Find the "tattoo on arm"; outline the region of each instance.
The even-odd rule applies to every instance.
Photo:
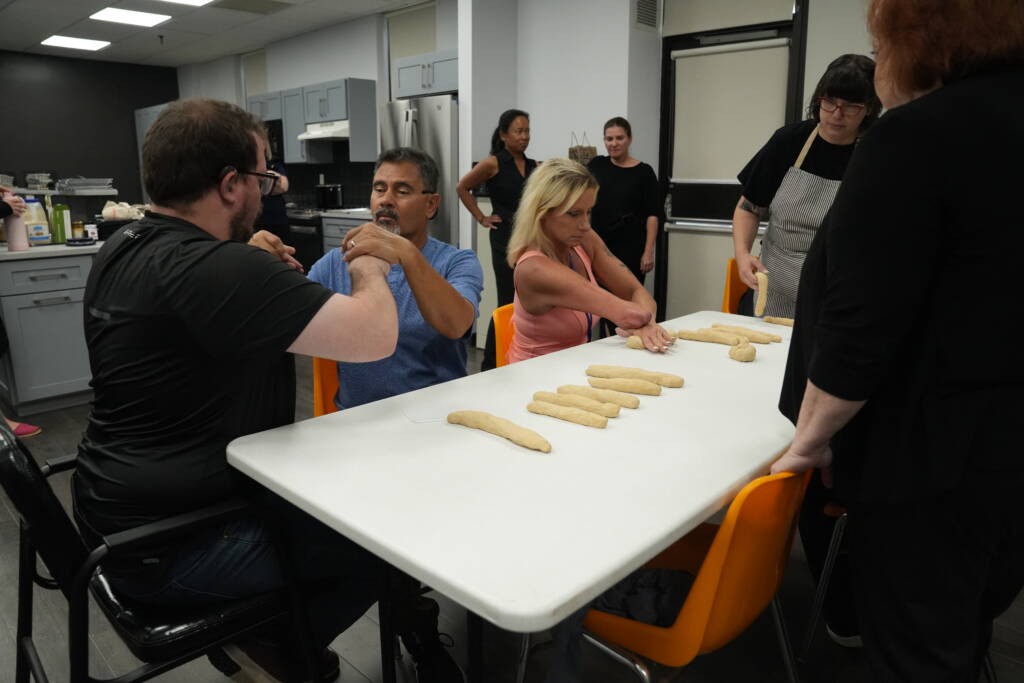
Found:
[[[628,269],[628,267],[609,250],[607,246],[604,246],[603,249],[606,256],[614,260],[620,267]]]
[[[763,216],[766,208],[757,206],[744,197],[740,204],[740,208],[759,217]]]

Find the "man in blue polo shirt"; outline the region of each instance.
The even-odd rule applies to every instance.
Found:
[[[381,153],[376,164],[370,198],[374,221],[355,228],[346,235],[343,251],[334,249],[311,268],[309,278],[338,293],[348,294],[352,285],[347,264],[357,257],[368,254],[388,259],[393,264],[387,278],[398,309],[399,331],[395,354],[382,360],[365,363],[338,363],[339,389],[334,402],[340,410],[465,376],[468,336],[477,317],[483,281],[482,268],[472,250],[463,250],[428,236],[429,222],[439,207],[438,168],[431,156],[413,148],[395,148]],[[460,681],[462,677],[452,659],[439,650],[438,642],[420,642],[417,633],[401,633],[406,647],[416,660],[418,681]],[[425,626],[418,632],[436,630],[438,603],[425,597],[413,602],[417,613],[405,621]],[[410,579],[406,591],[419,589]]]

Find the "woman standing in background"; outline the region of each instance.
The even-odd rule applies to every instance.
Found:
[[[491,140],[491,155],[476,164],[459,182],[456,189],[463,204],[470,212],[478,224],[490,230],[489,237],[497,290],[497,307],[512,303],[515,289],[512,270],[507,261],[507,249],[524,184],[537,165],[536,161],[526,157],[525,153],[530,141],[530,129],[529,114],[517,109],[509,109],[502,113]],[[493,369],[496,365],[496,349],[493,320],[489,326],[481,370]],[[493,213],[487,216],[481,211],[471,191],[486,182]]]

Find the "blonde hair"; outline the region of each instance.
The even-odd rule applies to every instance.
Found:
[[[598,189],[598,182],[588,169],[578,162],[563,158],[554,158],[543,161],[527,180],[515,217],[515,225],[507,250],[507,261],[513,269],[520,256],[527,250],[536,249],[551,258],[557,258],[551,241],[541,228],[541,220],[551,211],[561,214],[567,212],[587,189]]]

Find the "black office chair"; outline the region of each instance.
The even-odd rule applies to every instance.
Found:
[[[90,549],[52,491],[46,477],[75,467],[75,455],[47,461],[42,468],[0,419],[0,483],[13,504],[20,523],[16,668],[15,683],[27,683],[30,675],[39,683],[48,681],[32,638],[33,584],[60,590],[68,601],[70,683],[88,683],[94,681],[88,674],[88,586],[101,610],[132,653],[146,664],[114,680],[120,683],[133,683],[146,680],[206,654],[220,670],[231,666],[219,646],[268,625],[290,619],[299,650],[303,652],[311,680],[321,680],[316,657],[296,585],[291,583],[288,589],[194,609],[158,608],[133,604],[118,596],[102,573],[103,561],[135,548],[187,534],[247,512],[246,502],[234,500],[104,537],[95,548]],[[42,577],[37,570],[37,553],[53,578]]]

